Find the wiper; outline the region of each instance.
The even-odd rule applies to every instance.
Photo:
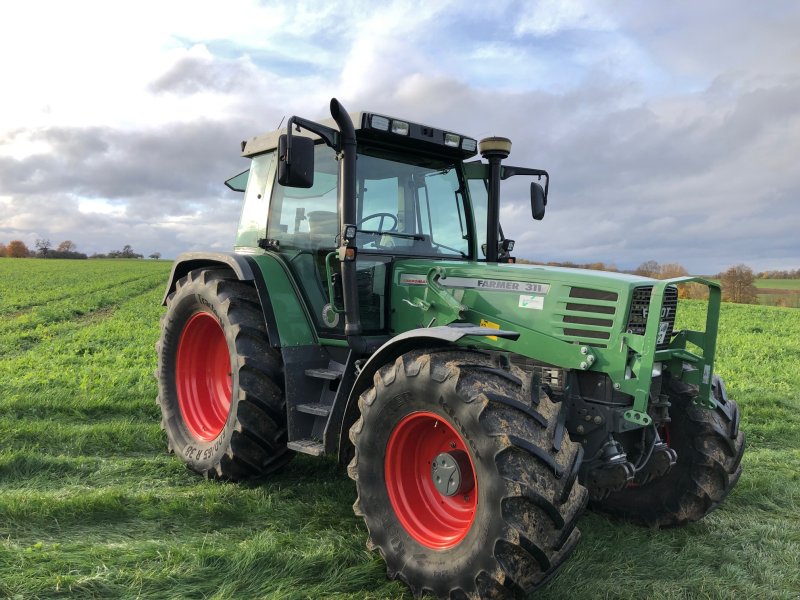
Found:
[[[374,235],[387,235],[400,238],[407,239],[412,239],[418,241],[425,241],[425,236],[418,234],[410,234],[392,231],[382,231],[362,230],[358,230],[358,233],[362,233]]]
[[[447,245],[432,241],[431,244],[437,248],[443,248],[447,249],[459,254],[462,258],[466,258],[468,255],[462,251],[452,247],[448,246]]]

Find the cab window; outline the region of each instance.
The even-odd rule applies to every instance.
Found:
[[[323,144],[318,144],[315,148],[315,162],[314,185],[309,189],[286,187],[276,184],[271,202],[267,238],[279,241],[283,247],[312,250],[335,248],[338,228],[337,203],[338,167],[334,150]]]
[[[360,154],[358,165],[358,228],[357,244],[362,250],[401,255],[467,257],[469,250],[463,194],[457,172],[452,163],[428,160],[405,162],[409,157],[395,158],[389,155]]]

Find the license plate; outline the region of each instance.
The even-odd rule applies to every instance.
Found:
[[[659,331],[657,340],[657,344],[660,345],[664,343],[669,329],[669,325],[670,325],[669,321],[661,321],[659,327]]]

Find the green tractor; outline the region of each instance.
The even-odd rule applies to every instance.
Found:
[[[580,534],[575,524],[588,502],[597,509],[649,527],[671,527],[698,520],[719,505],[740,478],[744,438],[739,429],[739,410],[713,369],[720,302],[719,285],[699,278],[656,280],[623,274],[516,264],[499,222],[500,182],[512,177],[529,179],[532,219],[544,217],[550,181],[546,171],[503,164],[512,146],[506,138],[477,139],[380,114],[348,112],[333,98],[330,120],[319,123],[292,116],[286,128],[241,143],[251,169],[225,182],[245,196],[233,253],[185,253],[176,260],[168,283],[158,351],[159,402],[170,449],[198,474],[232,481],[261,478],[282,468],[297,453],[338,457],[357,486],[354,512],[366,521],[369,548],[381,552],[389,577],[402,579],[417,596],[427,593],[443,598],[483,598],[528,593],[547,582],[576,547]],[[709,287],[705,331],[674,330],[678,283],[691,281]]]

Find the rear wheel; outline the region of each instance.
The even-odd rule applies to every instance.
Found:
[[[292,455],[286,447],[286,420],[283,396],[280,355],[266,343],[266,330],[257,294],[251,285],[238,281],[228,269],[207,269],[193,270],[178,282],[176,290],[167,300],[167,311],[161,321],[161,338],[157,344],[159,391],[158,402],[162,411],[162,425],[168,436],[169,449],[177,454],[193,470],[208,477],[242,480],[267,474],[285,464]]]
[[[356,453],[347,471],[357,483],[358,497],[353,510],[364,518],[369,532],[368,547],[378,550],[386,562],[389,577],[402,579],[416,595],[428,592],[441,598],[502,597],[534,590],[548,580],[571,553],[580,536],[575,524],[586,503],[586,490],[576,481],[583,450],[566,435],[558,405],[532,391],[523,372],[484,353],[455,350],[434,352],[412,351],[385,366],[374,376],[374,386],[360,396],[361,417],[350,430]]]
[[[723,380],[715,375],[712,390],[718,405],[712,411],[693,404],[698,390],[673,378],[668,379],[667,384],[671,405],[670,411],[671,421],[662,432],[662,436],[677,453],[677,462],[667,474],[644,485],[630,487],[610,495],[601,501],[591,503],[592,507],[638,524],[653,527],[667,527],[678,526],[700,519],[719,506],[737,483],[742,472],[741,461],[745,445],[744,435],[739,429],[740,414],[738,405],[725,394]]]

